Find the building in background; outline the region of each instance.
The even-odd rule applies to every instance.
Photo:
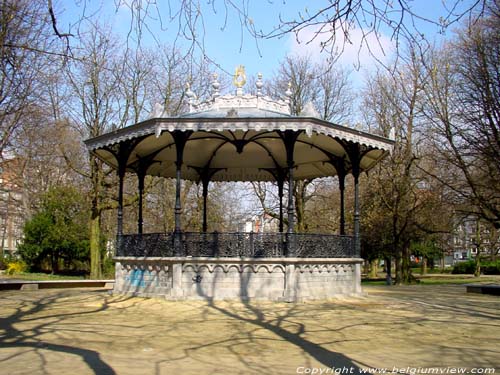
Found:
[[[0,255],[15,255],[18,245],[22,239],[23,227],[25,219],[24,214],[24,203],[22,185],[22,165],[20,159],[5,151],[0,158]]]
[[[249,232],[260,233],[274,233],[278,232],[278,221],[270,215],[266,214],[260,215],[255,215],[250,218],[246,221],[244,223],[243,227],[241,231],[249,233]]]
[[[472,214],[463,216],[457,216],[453,232],[451,238],[451,247],[453,250],[453,259],[455,263],[461,261],[473,259],[479,254],[482,257],[488,259],[498,257],[500,250],[500,232],[494,228],[492,224],[483,220]]]

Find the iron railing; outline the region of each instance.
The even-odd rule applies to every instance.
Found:
[[[354,251],[354,238],[350,236],[345,236],[325,234],[247,233],[242,232],[234,233],[220,233],[216,232],[206,233],[184,232],[180,233],[173,233],[129,234],[118,236],[116,256],[155,257],[190,256],[195,257],[230,257],[273,258],[290,256],[304,258],[347,258],[360,257]]]

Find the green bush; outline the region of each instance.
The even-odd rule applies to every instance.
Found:
[[[475,270],[475,262],[474,260],[470,260],[468,261],[460,262],[455,264],[452,271],[452,274],[473,274]]]
[[[114,279],[115,277],[115,263],[112,257],[106,256],[105,255],[103,262],[103,277],[106,279]]]
[[[454,274],[474,274],[476,268],[474,259],[469,261],[461,262],[454,265],[452,272]],[[481,273],[485,275],[500,275],[500,260],[495,261],[485,261],[481,262]]]
[[[500,260],[496,261],[481,262],[481,272],[486,275],[500,275]]]
[[[0,270],[5,270],[7,267],[7,261],[4,257],[0,257]]]

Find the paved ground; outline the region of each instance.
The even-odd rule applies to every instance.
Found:
[[[464,367],[483,374],[494,368],[500,373],[500,297],[466,293],[463,286],[413,286],[409,287],[366,287],[367,297],[297,304],[276,303],[206,302],[169,302],[160,300],[111,296],[106,291],[85,289],[22,291],[0,291],[0,374],[261,374],[334,373],[333,366],[340,373],[355,373],[370,367],[394,369],[408,374],[439,367],[443,373],[452,373]]]

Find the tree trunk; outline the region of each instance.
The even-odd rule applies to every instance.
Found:
[[[479,254],[479,250],[480,251],[478,248],[477,253],[475,259],[475,268],[474,275],[475,277],[479,277],[481,274],[481,258]]]
[[[379,259],[377,258],[370,261],[370,267],[369,278],[377,278],[378,276],[378,269]]]
[[[53,251],[51,257],[51,274],[57,274],[59,271],[58,262],[59,264],[59,257],[56,251]]]
[[[397,285],[401,285],[403,284],[402,271],[402,259],[401,255],[398,251],[396,252],[395,253],[395,284]]]
[[[420,274],[423,275],[427,274],[427,257],[425,256],[422,257],[421,265]]]
[[[412,282],[411,265],[409,250],[408,246],[404,246],[404,247],[402,251],[402,275],[401,279],[403,284],[408,284]]]
[[[90,158],[91,171],[92,193],[91,213],[90,226],[90,261],[91,265],[90,270],[90,277],[93,279],[100,279],[102,275],[100,242],[101,238],[101,210],[99,206],[101,202],[100,198],[103,178],[102,175],[102,170],[100,164],[95,156],[91,155]]]
[[[385,257],[385,262],[386,282],[387,285],[392,285],[392,274],[391,270],[392,266],[392,261],[391,257],[387,257],[386,259]]]
[[[398,285],[408,284],[413,281],[413,277],[411,273],[411,263],[410,258],[409,247],[403,245],[403,249],[398,249],[395,251],[396,257],[395,255],[396,261],[396,277],[395,284]]]
[[[304,186],[305,182],[303,181],[295,181],[295,202],[296,224],[296,232],[301,233],[305,232],[306,227],[305,222],[304,213],[305,215],[305,201],[304,196],[305,190]]]
[[[90,273],[90,278],[95,279],[100,279],[102,276],[101,258],[100,239],[101,234],[100,231],[100,214],[97,210],[93,210],[91,219],[90,228],[90,258],[91,262]]]

